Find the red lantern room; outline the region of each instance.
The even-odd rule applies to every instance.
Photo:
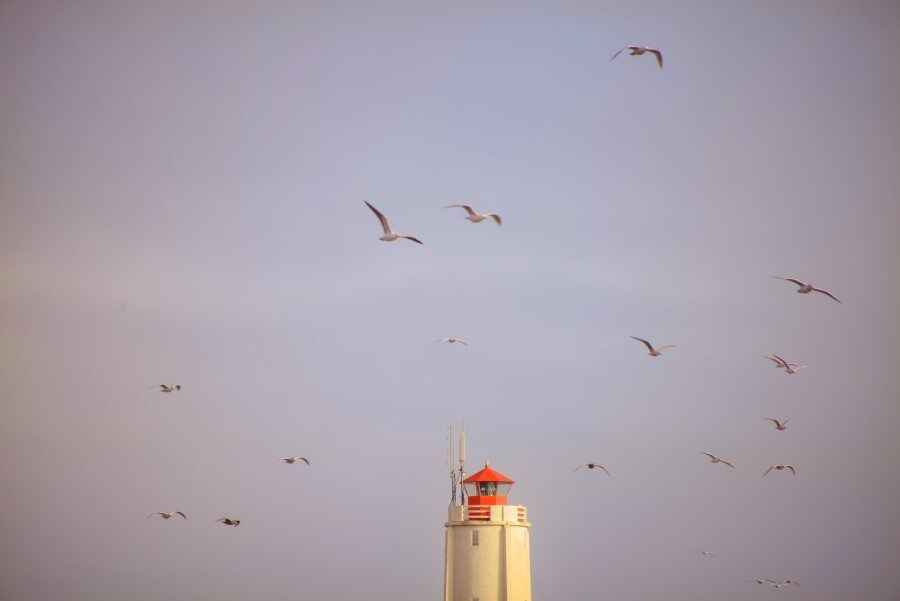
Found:
[[[506,505],[508,493],[514,481],[495,471],[486,463],[482,470],[463,480],[463,484],[469,506],[478,505]]]

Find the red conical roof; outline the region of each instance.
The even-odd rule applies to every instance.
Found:
[[[514,483],[514,481],[499,473],[490,468],[486,463],[485,467],[480,471],[467,478],[462,482],[466,483],[483,482]]]

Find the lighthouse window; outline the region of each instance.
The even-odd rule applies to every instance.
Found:
[[[481,496],[496,496],[497,490],[497,482],[480,482],[480,492]]]
[[[478,530],[473,530],[472,533],[472,546],[479,546],[479,534]]]

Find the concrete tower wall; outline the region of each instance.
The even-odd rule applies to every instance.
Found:
[[[525,519],[525,508],[520,506],[492,506],[489,511],[490,519],[469,520],[469,507],[450,507],[451,519],[447,524],[445,547],[445,601],[531,601],[530,548],[530,525]]]

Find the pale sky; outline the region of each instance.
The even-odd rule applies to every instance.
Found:
[[[900,442],[900,316],[900,67],[900,6],[895,2],[416,2],[1,2],[0,7],[0,440],[0,598],[21,601],[423,600],[440,598],[446,509],[445,425],[451,417],[466,418],[470,472],[485,462],[516,481],[510,500],[527,505],[533,525],[532,574],[536,601],[613,599],[693,601],[754,600],[773,593],[744,580],[795,578],[802,587],[778,591],[796,601],[900,598]],[[503,214],[504,225],[472,224],[444,206],[464,202]],[[363,198],[382,209],[398,230],[425,241],[386,243]],[[829,289],[845,302],[798,293],[770,275],[792,275]],[[608,58],[630,42],[664,49],[664,71],[649,56]],[[761,357],[770,352],[810,366],[789,377]],[[630,334],[679,346],[651,359]],[[187,511],[188,522],[143,520],[154,510]],[[269,466],[279,455],[309,455],[313,466]],[[601,461],[614,476],[571,470],[585,461]],[[772,463],[792,463],[799,473],[760,475]],[[182,383],[183,391],[166,396],[148,388],[161,382]],[[733,460],[736,470],[708,463],[700,450]],[[777,433],[765,417],[792,418],[791,429]],[[236,530],[211,523],[226,514],[244,520]],[[448,335],[468,339],[470,348],[435,343]],[[698,558],[698,546],[720,558]]]

